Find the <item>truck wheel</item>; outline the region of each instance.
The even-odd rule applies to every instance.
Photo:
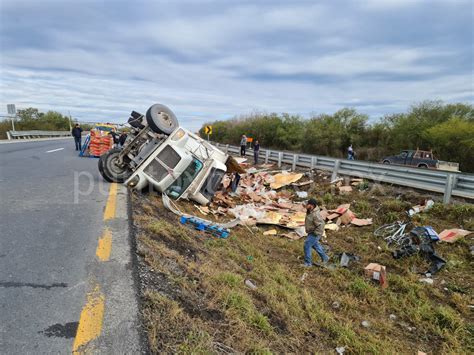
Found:
[[[160,104],[154,104],[147,110],[146,115],[146,119],[149,126],[153,131],[157,133],[169,135],[179,126],[178,121],[175,115],[167,106]]]
[[[429,167],[425,164],[419,164],[418,166],[419,168],[423,168],[427,169]]]
[[[383,164],[385,164],[389,165],[390,163],[390,161],[389,160],[385,160],[384,159]]]
[[[104,154],[100,156],[98,164],[99,171],[104,179],[109,182],[122,183],[132,175],[132,171],[126,168],[122,168],[116,164],[120,150],[115,148],[110,150]]]

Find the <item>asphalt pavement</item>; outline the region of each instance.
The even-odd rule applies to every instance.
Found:
[[[120,185],[116,185],[116,196],[111,200],[111,185],[103,181],[98,172],[96,158],[79,158],[74,148],[74,139],[70,139],[0,144],[0,353],[17,354],[69,353],[74,350],[91,350],[97,353],[137,353],[141,351],[138,333],[139,326],[129,240],[126,190]],[[103,304],[102,313],[87,309],[93,293],[98,293]]]

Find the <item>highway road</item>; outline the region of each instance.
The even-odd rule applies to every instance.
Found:
[[[97,168],[97,159],[77,157],[73,140],[69,139],[0,144],[0,320],[0,353],[11,354],[70,353],[74,351],[90,350],[100,353],[141,353],[137,305],[128,228],[127,199],[126,190],[120,185],[112,185],[104,182],[99,175]]]

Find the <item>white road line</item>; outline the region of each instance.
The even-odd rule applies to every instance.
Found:
[[[46,151],[46,153],[50,153],[62,150],[65,148],[59,148],[57,149]]]

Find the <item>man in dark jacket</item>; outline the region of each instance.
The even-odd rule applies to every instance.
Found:
[[[256,166],[258,164],[258,160],[259,156],[260,145],[258,140],[255,140],[253,148],[254,158],[254,162]]]
[[[316,199],[309,199],[306,205],[307,212],[305,220],[305,228],[307,235],[304,245],[304,266],[312,266],[312,248],[318,253],[322,260],[323,264],[327,264],[329,258],[326,254],[322,246],[319,241],[324,232],[325,223],[320,214],[320,213]]]
[[[82,131],[83,131],[79,124],[77,122],[75,126],[72,130],[71,133],[74,138],[75,142],[76,151],[81,150],[81,145]]]
[[[119,144],[122,148],[123,146],[124,145],[127,138],[127,134],[124,132],[122,132],[119,137]]]

